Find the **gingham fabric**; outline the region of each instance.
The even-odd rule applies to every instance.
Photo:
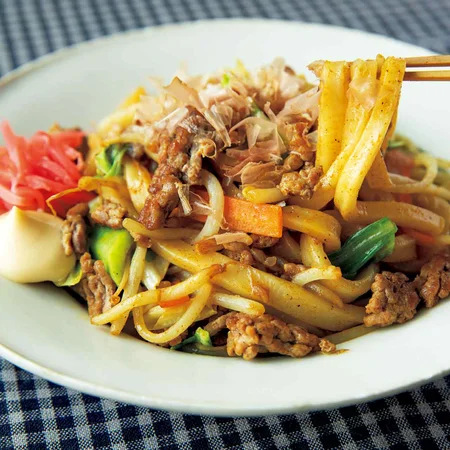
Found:
[[[102,449],[143,448],[160,449],[232,449],[306,448],[317,449],[446,449],[450,448],[450,377],[443,378],[416,390],[373,402],[324,412],[257,418],[220,419],[163,412],[91,397],[53,384],[19,369],[0,358],[0,449]],[[179,21],[232,17],[262,17],[334,24],[387,35],[444,53],[450,53],[450,0],[260,0],[126,0],[0,0],[0,73],[4,74],[14,68],[49,52],[75,43],[124,30]]]

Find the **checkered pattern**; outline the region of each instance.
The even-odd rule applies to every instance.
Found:
[[[262,449],[276,448],[347,449],[417,449],[450,448],[450,376],[416,390],[378,401],[324,412],[250,419],[219,419],[162,412],[87,396],[55,385],[19,369],[0,359],[0,449],[87,449],[158,448],[171,449],[211,448]],[[75,43],[124,30],[178,21],[230,17],[262,17],[334,24],[387,35],[444,53],[450,53],[450,0],[255,0],[0,0],[0,74],[49,52]]]

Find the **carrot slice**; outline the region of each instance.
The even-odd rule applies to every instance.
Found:
[[[94,199],[97,195],[93,192],[89,192],[79,188],[74,188],[72,189],[68,189],[62,192],[56,194],[48,198],[46,201],[48,207],[54,215],[57,215],[64,218],[68,210],[73,206],[78,203],[86,203]]]
[[[407,193],[403,193],[401,194],[395,194],[395,197],[398,202],[409,203],[407,204],[412,204],[412,195]]]
[[[389,171],[395,173],[399,174],[406,177],[411,177],[412,171],[415,165],[413,156],[406,153],[400,150],[394,149],[387,152],[385,156],[385,161]]]
[[[281,238],[283,229],[282,207],[269,204],[258,204],[230,197],[225,196],[224,209],[224,218],[226,223],[231,229],[241,231],[278,238]]]
[[[419,245],[426,246],[434,245],[436,242],[434,236],[412,229],[408,228],[401,228],[405,235],[406,234],[414,238]]]
[[[185,296],[178,299],[165,301],[162,301],[158,304],[163,308],[165,308],[177,306],[181,305],[189,301],[190,299],[190,297],[189,296]]]
[[[235,231],[240,231],[278,238],[282,237],[283,227],[282,209],[279,205],[265,204],[257,204],[247,201],[238,199],[233,197],[224,196],[224,225]],[[202,190],[195,190],[196,193],[207,201],[209,200],[208,194]],[[201,222],[205,222],[207,216],[196,215],[192,217]]]

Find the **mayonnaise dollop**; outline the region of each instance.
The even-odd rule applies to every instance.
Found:
[[[65,279],[76,264],[76,259],[74,255],[66,256],[61,243],[61,231],[62,219],[43,212],[33,211],[23,211],[14,206],[10,211],[0,216],[0,275],[12,281],[23,283],[29,283],[47,281],[58,282]]]

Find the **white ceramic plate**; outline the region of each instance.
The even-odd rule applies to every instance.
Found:
[[[48,285],[19,285],[0,279],[0,354],[17,365],[52,381],[91,394],[134,404],[184,412],[220,415],[259,415],[294,412],[338,406],[373,399],[423,383],[450,371],[450,358],[448,354],[450,302],[443,302],[434,309],[422,312],[412,322],[370,334],[345,345],[351,351],[335,356],[317,355],[300,360],[284,358],[266,359],[249,363],[237,358],[224,359],[184,354],[156,347],[128,336],[114,337],[108,334],[108,328],[91,326],[85,308],[64,292]],[[2,117],[8,118],[17,132],[28,134],[38,129],[46,129],[56,120],[62,124],[88,127],[108,113],[136,86],[143,83],[150,74],[169,78],[185,60],[192,72],[200,73],[233,64],[237,57],[253,68],[281,55],[300,72],[310,62],[316,59],[354,59],[360,57],[373,57],[377,54],[405,56],[429,54],[429,51],[382,37],[339,28],[286,22],[237,20],[192,23],[143,30],[94,41],[44,58],[9,75],[0,82],[0,112]],[[423,146],[441,156],[448,155],[450,132],[447,109],[450,102],[450,83],[412,83],[405,85],[401,105],[399,128]]]

